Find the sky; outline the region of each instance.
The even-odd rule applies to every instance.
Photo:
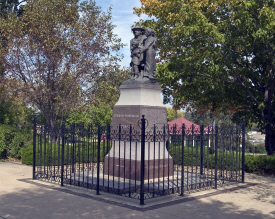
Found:
[[[138,15],[133,14],[133,7],[140,7],[141,5],[140,1],[138,0],[96,0],[96,5],[101,7],[103,11],[105,11],[106,12],[109,7],[112,6],[112,12],[111,10],[112,18],[112,23],[116,26],[114,29],[114,33],[118,35],[119,39],[120,37],[122,41],[122,43],[127,44],[120,52],[125,56],[120,64],[123,66],[129,67],[131,59],[130,56],[130,41],[133,37],[133,33],[131,31],[131,26],[135,23],[133,22],[137,22],[141,19],[145,20],[150,18],[149,17],[145,15],[141,15],[141,17],[136,16]]]

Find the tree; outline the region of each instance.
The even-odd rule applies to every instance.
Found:
[[[197,109],[201,112],[213,111],[217,113],[222,112],[233,114],[234,121],[239,121],[244,118],[249,122],[255,122],[266,135],[265,147],[269,156],[275,152],[275,98],[274,94],[275,88],[275,2],[271,0],[203,0],[199,1],[187,0],[156,0],[152,1],[146,0],[141,0],[142,7],[134,10],[138,15],[145,13],[156,18],[143,22],[143,25],[155,28],[159,44],[159,53],[160,63],[157,70],[158,78],[164,89],[164,99],[167,103],[173,101],[181,107]]]
[[[23,11],[23,8],[22,3],[27,2],[24,0],[20,0],[22,1],[16,0],[0,0],[0,19],[6,19],[8,15],[8,14],[12,13],[18,16],[22,15]],[[5,71],[4,72],[3,65],[3,61],[4,60],[0,59],[0,79],[2,79],[0,82],[0,86],[3,83],[3,79],[2,78]],[[5,47],[7,38],[3,36],[2,33],[1,28],[0,31],[0,41],[1,47]],[[1,86],[0,88],[1,89],[0,92],[2,91],[3,87]],[[2,57],[1,55],[0,58]]]
[[[13,13],[20,17],[21,13],[22,15],[23,9],[21,4],[26,1],[22,0],[23,1],[15,0],[0,0],[0,19],[3,20],[7,18],[8,14]],[[2,100],[4,95],[5,96],[4,90],[5,92],[4,85],[4,80],[3,76],[5,71],[3,67],[3,61],[4,63],[3,56],[2,54],[0,57],[0,90],[1,98]],[[3,35],[1,29],[0,30],[0,43],[1,47],[5,47],[7,39]]]
[[[99,123],[102,125],[107,125],[107,123],[111,123],[113,110],[112,110],[114,105],[116,104],[119,98],[120,93],[118,89],[122,82],[129,78],[130,74],[131,73],[129,69],[121,69],[117,71],[119,76],[110,78],[106,78],[105,80],[100,83],[100,85],[94,94],[95,98],[93,102],[91,112],[92,110],[92,116],[94,124],[96,125]]]
[[[182,111],[174,109],[171,107],[167,107],[167,118],[168,122],[169,122],[180,117],[184,117],[184,113]]]
[[[5,124],[9,125],[16,126],[20,129],[30,127],[34,113],[32,109],[28,107],[21,101],[17,98],[15,99],[11,99],[4,102],[0,104],[0,124]]]
[[[112,119],[113,107],[116,103],[118,101],[120,92],[118,88],[122,82],[129,78],[131,71],[128,69],[119,69],[115,75],[112,75],[112,78],[105,78],[99,85],[94,94],[94,98],[91,104],[85,106],[81,106],[78,111],[71,113],[66,120],[69,124],[74,123],[78,124],[83,122],[85,125],[92,124],[95,126],[97,126],[99,122],[102,126],[106,126],[108,122],[110,124]]]
[[[96,91],[106,78],[112,79],[120,76],[118,72],[119,67],[117,63],[120,58],[118,51],[122,45],[116,35],[112,34],[114,26],[110,23],[111,15],[110,9],[106,12],[102,12],[100,8],[95,5],[94,1],[78,3],[78,0],[29,0],[24,8],[24,13],[19,18],[9,13],[7,19],[1,23],[1,29],[8,42],[5,60],[6,78],[16,81],[16,86],[13,87],[24,100],[41,111],[47,120],[51,128],[57,127],[57,120],[61,124],[65,117],[73,110],[84,104],[89,104],[93,99]],[[2,54],[6,51],[2,47]]]
[[[31,111],[30,109],[26,107],[22,101],[13,96],[13,92],[9,88],[9,83],[13,82],[8,80],[4,76],[5,72],[4,65],[4,54],[0,56],[0,104],[1,102],[0,109],[0,123],[8,124],[13,125],[17,125],[18,127],[22,127],[22,123],[26,123],[26,120]],[[26,0],[0,0],[0,19],[2,20],[7,18],[8,14],[13,14],[17,16],[21,16],[23,12],[23,4]],[[5,48],[7,44],[7,39],[2,33],[0,28],[0,47]]]

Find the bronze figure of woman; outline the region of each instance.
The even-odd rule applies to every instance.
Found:
[[[145,53],[144,54],[144,58],[145,62],[144,71],[143,77],[146,77],[150,79],[155,79],[156,77],[155,73],[156,67],[156,58],[155,60],[156,52],[156,47],[157,39],[155,36],[154,30],[150,28],[146,28],[145,31],[145,35],[148,37],[144,40],[144,44],[141,48],[141,52]]]

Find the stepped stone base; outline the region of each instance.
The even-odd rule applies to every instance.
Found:
[[[167,125],[167,109],[163,104],[160,96],[161,88],[158,83],[152,83],[146,78],[137,80],[129,79],[120,86],[120,97],[113,109],[112,124],[111,123],[112,131],[111,137],[113,140],[113,145],[111,150],[106,156],[104,160],[104,173],[117,177],[122,177],[127,179],[140,180],[140,172],[141,168],[140,157],[140,138],[141,128],[140,120],[144,114],[146,121],[146,133],[152,135],[154,126],[156,126],[156,132],[162,132],[163,125]],[[164,142],[159,142],[163,139],[159,139],[155,141],[156,149],[146,142],[145,151],[145,179],[161,178],[173,175],[173,162],[171,157],[166,149]],[[133,129],[131,139],[135,139],[137,141],[129,143],[129,132],[130,124]],[[119,131],[119,124],[121,127],[121,134],[118,135]],[[118,141],[118,136],[121,140],[121,142]],[[145,140],[149,140],[148,136]],[[152,141],[151,145],[155,145]]]
[[[104,174],[111,175],[109,176],[121,177],[126,179],[135,180],[139,181],[141,176],[141,161],[139,160],[119,159],[120,158],[106,156],[104,160]],[[145,173],[144,178],[145,180],[152,179],[167,177],[173,175],[173,162],[172,158],[168,159],[168,158],[164,159],[146,160],[145,161]]]

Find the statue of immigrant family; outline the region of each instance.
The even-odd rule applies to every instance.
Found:
[[[132,29],[134,36],[134,38],[130,40],[131,60],[130,66],[132,67],[131,75],[131,79],[138,79],[146,78],[150,79],[151,82],[156,82],[156,77],[155,73],[156,67],[156,62],[155,58],[156,54],[156,48],[157,38],[155,37],[155,33],[153,29],[149,28],[142,29],[144,28],[140,27],[141,26],[137,26],[132,28]]]

